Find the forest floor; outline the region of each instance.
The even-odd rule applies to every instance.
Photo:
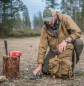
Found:
[[[19,78],[13,79],[8,79],[8,78],[3,82],[0,83],[0,86],[84,86],[84,49],[80,57],[80,61],[76,64],[75,72],[77,73],[77,77],[76,75],[75,79],[70,79],[72,80],[58,78],[52,79],[51,75],[42,75],[42,79],[30,80],[30,77],[33,76],[33,71],[37,66],[37,61],[38,49],[40,38],[41,37],[31,37],[27,38],[10,38],[6,39],[8,44],[8,51],[20,51],[22,52],[22,56],[20,58],[20,78],[18,79]],[[0,39],[0,75],[3,75],[3,55],[5,55],[4,39]],[[84,35],[82,35],[81,38],[83,41],[84,43]]]

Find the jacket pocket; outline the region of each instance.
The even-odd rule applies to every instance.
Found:
[[[49,36],[48,39],[48,44],[51,49],[55,49],[56,45],[56,42],[57,38]]]

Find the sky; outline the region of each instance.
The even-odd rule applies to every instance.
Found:
[[[40,10],[43,16],[43,12],[46,6],[45,1],[46,0],[22,0],[23,4],[26,5],[27,9],[28,8],[29,15],[31,22],[31,26],[33,26],[33,20],[34,14],[38,15],[37,14]],[[55,9],[58,11],[59,11],[59,9]],[[60,3],[60,0],[59,1]],[[42,1],[43,1],[43,2],[42,3]]]

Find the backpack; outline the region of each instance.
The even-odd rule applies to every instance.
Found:
[[[55,56],[49,59],[49,64],[48,64],[48,73],[50,73],[53,76],[54,79],[55,77],[60,77],[60,78],[71,78],[71,76],[73,76],[74,73],[75,64],[76,64],[76,54],[75,54],[75,50],[73,48],[72,49],[68,49],[68,53],[72,51],[72,55],[70,55],[70,57],[69,57],[70,59],[67,59],[68,57],[65,58],[63,55],[61,59],[59,55],[54,55]],[[72,62],[72,55],[74,56],[74,62]],[[53,52],[54,53],[54,52]],[[70,54],[71,54],[71,53]]]

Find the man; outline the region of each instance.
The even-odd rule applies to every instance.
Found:
[[[69,56],[69,53],[67,49],[68,46],[68,49],[72,50],[73,48],[73,44],[74,46],[74,48],[76,52],[76,56],[77,60],[76,62],[80,61],[79,60],[79,57],[82,51],[83,47],[83,43],[81,39],[79,39],[81,35],[81,31],[77,25],[75,23],[68,15],[62,14],[58,12],[57,12],[51,8],[48,8],[44,10],[43,14],[43,18],[44,22],[41,33],[39,48],[38,57],[38,66],[33,72],[33,73],[35,77],[38,72],[40,76],[41,71],[45,74],[47,74],[48,70],[47,66],[48,66],[50,56],[51,58],[52,56],[51,50],[54,49],[59,51],[60,55],[64,56],[63,55],[65,54],[64,51],[68,52],[67,56],[68,54]],[[45,56],[47,49],[48,45],[50,49],[50,50],[46,56],[45,58]],[[72,57],[72,61],[73,59],[75,57]],[[72,56],[72,53],[71,54]]]

